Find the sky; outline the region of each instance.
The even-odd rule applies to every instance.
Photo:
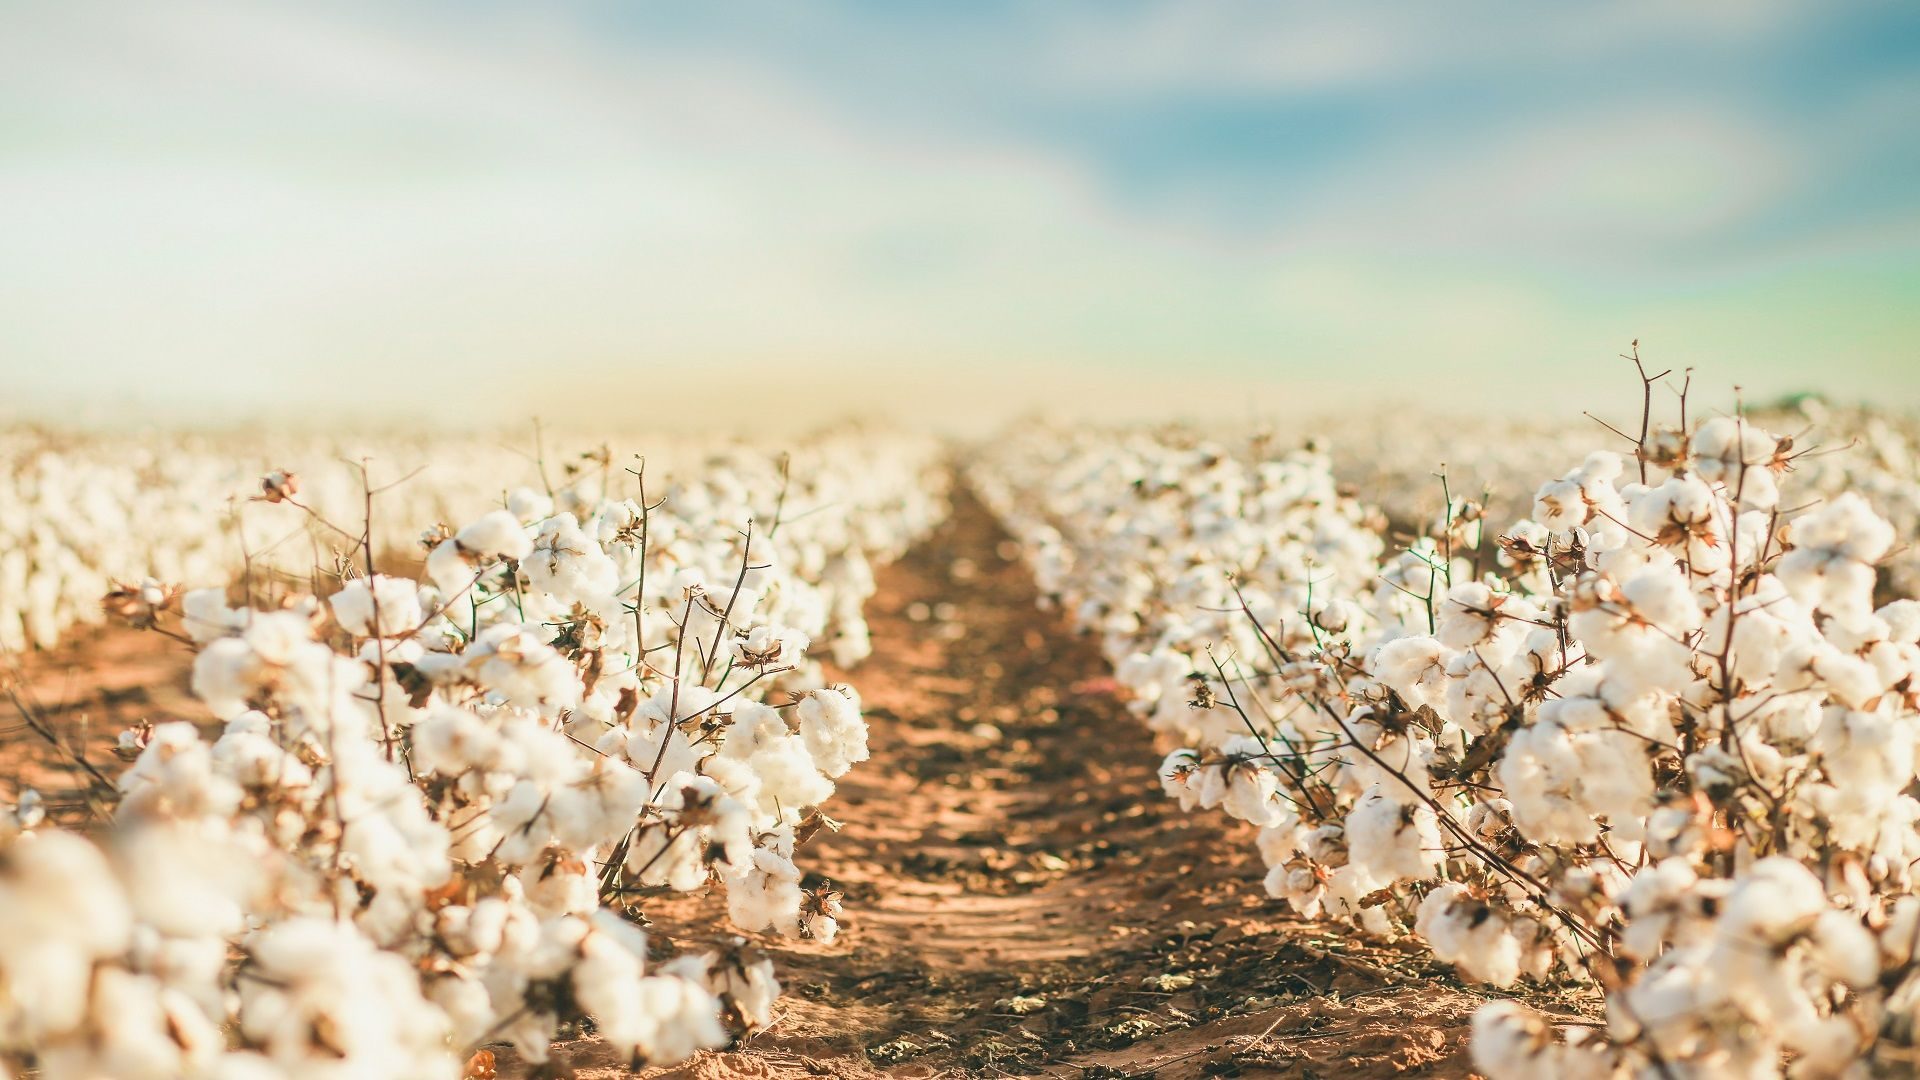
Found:
[[[124,3],[0,1],[0,415],[85,422],[384,421],[455,424],[541,414],[553,423],[793,428],[852,413],[964,428],[1039,410],[1119,418],[1407,405],[1569,412],[1638,394],[1618,355],[1636,337],[1653,364],[1686,368],[1722,398],[1819,390],[1841,399],[1920,406],[1920,6],[1742,0],[1601,3],[923,2],[653,4],[640,2]]]

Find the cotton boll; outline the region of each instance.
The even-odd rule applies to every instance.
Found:
[[[541,520],[554,512],[554,501],[551,496],[531,488],[522,486],[509,493],[507,504],[507,512],[520,522],[531,522]]]
[[[244,627],[247,617],[247,612],[230,608],[226,603],[225,591],[221,589],[197,589],[186,592],[182,597],[183,627],[196,644],[204,645],[218,638],[236,633]]]
[[[762,623],[736,635],[729,644],[733,660],[750,669],[760,669],[776,666],[797,666],[805,660],[805,652],[810,643],[808,636],[794,628]],[[736,619],[745,614],[736,608]]]
[[[1692,437],[1690,447],[1698,475],[1707,482],[1721,485],[1730,499],[1737,489],[1742,510],[1768,510],[1778,502],[1778,486],[1774,475],[1767,466],[1772,461],[1779,443],[1774,437],[1740,418],[1716,417],[1701,424]]]
[[[529,709],[567,707],[576,704],[581,696],[581,684],[573,669],[560,654],[524,628],[508,624],[501,624],[485,629],[466,652],[467,665],[482,684],[491,688],[509,702]]]
[[[771,961],[736,937],[724,951],[716,953],[687,954],[667,964],[667,972],[703,986],[719,1000],[723,1017],[734,1035],[739,1036],[767,1027],[773,1023],[773,1006],[780,992]]]
[[[1859,619],[1870,613],[1875,579],[1874,563],[1893,545],[1893,526],[1877,515],[1857,493],[1847,492],[1792,522],[1786,531],[1793,548],[1779,561],[1774,574],[1802,602],[1843,619]]]
[[[1344,820],[1350,860],[1367,868],[1378,879],[1388,882],[1426,877],[1435,872],[1445,855],[1434,812],[1426,806],[1400,802],[1390,796],[1377,784],[1358,801]]]
[[[491,769],[500,767],[504,761],[505,745],[496,729],[471,711],[437,703],[412,729],[412,761],[417,772],[454,778],[472,769]]]
[[[799,733],[819,770],[831,779],[841,777],[855,764],[868,759],[868,728],[861,716],[857,700],[848,693],[834,687],[808,692],[795,708],[799,724]]]
[[[329,600],[336,619],[348,633],[358,637],[398,637],[412,632],[424,617],[415,583],[404,579],[381,575],[370,578],[357,578],[349,582]]]
[[[446,1016],[421,996],[416,976],[402,957],[376,949],[349,925],[314,919],[293,919],[249,937],[246,948],[260,979],[240,980],[240,1029],[281,1068],[297,1072],[323,1061],[348,1074],[370,1077],[410,1078],[454,1075],[446,1046]]]
[[[1811,936],[1813,958],[1816,965],[1826,977],[1861,991],[1868,988],[1878,979],[1880,971],[1880,955],[1878,945],[1872,933],[1862,925],[1858,918],[1841,911],[1829,909],[1820,913],[1816,920]]]
[[[34,1040],[73,1030],[81,1023],[88,1005],[88,984],[95,962],[119,954],[129,946],[133,929],[132,911],[105,858],[94,845],[75,835],[57,830],[45,830],[16,840],[7,850],[4,864],[0,864],[0,907],[8,916],[0,921],[0,970],[8,973],[8,1031],[13,1037]]]
[[[1416,920],[1415,932],[1427,941],[1439,959],[1455,964],[1465,977],[1503,987],[1510,986],[1520,978],[1521,945],[1508,929],[1506,921],[1483,900],[1472,896],[1463,886],[1450,882],[1439,885],[1422,900]]]
[[[1442,645],[1454,649],[1467,649],[1487,643],[1499,625],[1499,609],[1505,598],[1497,595],[1483,582],[1467,582],[1453,587],[1439,607],[1439,640]]]
[[[586,605],[595,608],[606,607],[619,584],[617,568],[596,542],[582,531],[572,514],[563,513],[543,521],[531,552],[522,559],[521,567],[532,587],[552,595],[562,603]]]
[[[746,761],[760,780],[759,808],[762,813],[795,824],[805,810],[823,804],[832,794],[836,785],[817,768],[803,740],[797,735],[768,741]]]
[[[1385,644],[1375,654],[1369,667],[1411,707],[1436,704],[1444,699],[1446,650],[1440,641],[1433,638],[1415,636],[1396,639]]]
[[[224,817],[232,813],[243,797],[239,786],[215,769],[212,754],[193,726],[181,720],[154,726],[147,747],[117,782],[122,796],[118,815],[127,820],[173,818]]]
[[[801,930],[800,911],[803,899],[799,872],[790,859],[763,848],[754,852],[751,868],[742,873],[725,876],[729,917],[740,930],[751,932],[774,930],[788,937],[798,937]]]

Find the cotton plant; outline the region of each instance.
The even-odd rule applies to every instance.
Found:
[[[267,589],[274,567],[305,578],[310,554],[326,564],[344,555],[356,537],[317,523],[361,520],[370,487],[380,492],[372,540],[382,552],[406,550],[423,522],[476,522],[492,506],[513,523],[556,520],[617,494],[630,478],[607,446],[624,440],[620,432],[579,432],[523,450],[526,433],[291,437],[279,432],[242,432],[216,437],[158,432],[78,435],[22,428],[0,431],[0,651],[53,648],[78,628],[122,613],[99,603],[111,590],[133,603],[148,580],[190,587],[226,584],[243,566],[252,585]],[[652,475],[666,478],[658,491],[695,519],[776,522],[795,535],[783,549],[796,561],[793,573],[817,588],[827,630],[821,648],[845,665],[856,662],[870,645],[860,603],[872,591],[871,566],[898,556],[908,540],[940,517],[944,497],[935,439],[883,432],[846,432],[808,437],[786,455],[707,435],[649,440]],[[503,479],[523,475],[533,456],[544,483],[505,492]],[[408,474],[391,466],[398,462],[430,462]]]
[[[541,1073],[565,1074],[552,1044],[585,1025],[634,1064],[673,1062],[771,1024],[779,987],[771,962],[746,939],[688,949],[656,940],[630,917],[656,895],[718,888],[733,931],[833,942],[842,912],[839,893],[805,875],[805,848],[839,779],[869,756],[858,693],[824,678],[813,645],[841,633],[834,611],[864,599],[861,580],[827,580],[850,560],[885,561],[938,519],[939,489],[913,468],[876,469],[857,479],[791,477],[791,462],[749,476],[791,480],[790,498],[835,489],[878,509],[856,530],[828,512],[763,522],[750,484],[722,476],[650,493],[638,468],[633,498],[597,485],[512,490],[498,507],[426,533],[419,580],[378,565],[368,521],[330,594],[238,603],[228,590],[141,587],[120,598],[124,619],[193,644],[192,690],[222,730],[210,739],[185,722],[140,726],[114,743],[124,761],[105,820],[87,834],[49,826],[36,798],[22,797],[0,826],[0,1062],[57,1077],[454,1077],[485,1044],[509,1043]],[[290,473],[279,470],[260,489],[319,519]],[[864,457],[840,452],[827,466],[865,469]]]
[[[1862,494],[1841,490],[1798,504],[1800,462],[1826,459],[1738,414],[1649,432],[1628,454],[1596,450],[1537,488],[1528,518],[1494,530],[1481,503],[1443,490],[1442,511],[1399,551],[1388,552],[1378,516],[1339,491],[1324,453],[1161,434],[1034,431],[993,449],[976,469],[977,485],[1027,550],[1046,597],[1100,639],[1136,714],[1178,747],[1161,762],[1161,786],[1186,809],[1219,811],[1257,827],[1268,893],[1304,915],[1343,918],[1372,933],[1416,935],[1463,978],[1504,987],[1568,980],[1596,982],[1607,997],[1606,1025],[1567,1034],[1515,1001],[1490,1004],[1475,1022],[1475,1061],[1488,1076],[1842,1076],[1898,1066],[1913,1045],[1920,980],[1913,967],[1920,804],[1912,797],[1920,716],[1920,603],[1890,598],[1886,562],[1902,534]]]

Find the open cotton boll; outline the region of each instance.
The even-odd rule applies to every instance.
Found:
[[[799,733],[819,770],[829,778],[838,778],[850,770],[853,765],[868,759],[868,726],[861,717],[859,702],[850,692],[831,687],[809,691],[794,708],[799,724]]]
[[[417,976],[403,957],[377,949],[350,925],[317,918],[297,918],[268,928],[246,939],[245,947],[258,979],[239,979],[239,1029],[278,1066],[296,1075],[325,1064],[334,1074],[409,1080],[455,1076],[458,1072],[445,1049],[447,1024],[444,1014],[421,995]]]
[[[1427,806],[1398,801],[1377,784],[1359,799],[1344,821],[1350,861],[1367,868],[1374,877],[1386,883],[1430,876],[1444,859],[1445,849],[1438,832],[1437,817]]]
[[[771,960],[746,946],[744,941],[735,937],[725,951],[685,954],[665,964],[664,971],[703,986],[719,1000],[722,1015],[735,1034],[744,1034],[770,1026],[774,1020],[773,1006],[780,992]]]
[[[1440,884],[1421,901],[1414,931],[1427,941],[1440,960],[1455,964],[1466,977],[1501,987],[1510,986],[1520,978],[1522,949],[1519,940],[1511,933],[1506,919],[1484,900],[1472,895],[1460,884],[1449,882]]]
[[[573,668],[562,656],[527,628],[503,623],[485,628],[470,646],[466,654],[466,663],[479,681],[510,703],[531,709],[568,707],[577,703],[582,695],[580,681]]]
[[[1792,549],[1781,558],[1774,571],[1779,580],[1802,602],[1843,619],[1861,619],[1871,611],[1876,575],[1875,564],[1893,544],[1895,532],[1856,492],[1846,492],[1790,523],[1785,532]]]
[[[722,878],[726,886],[729,918],[740,929],[751,932],[774,930],[786,936],[795,937],[801,934],[801,908],[804,896],[800,884],[800,872],[789,858],[762,847],[754,852],[751,866],[743,872],[731,873]]]
[[[1723,486],[1729,499],[1738,490],[1741,509],[1768,510],[1777,504],[1779,495],[1776,477],[1768,467],[1780,443],[1773,436],[1738,417],[1716,417],[1700,424],[1689,443],[1695,468],[1703,480]]]
[[[542,522],[532,550],[521,561],[521,568],[533,588],[549,593],[563,603],[577,603],[593,607],[606,606],[619,584],[618,569],[597,543],[583,532],[572,514],[562,513]]]
[[[794,628],[766,623],[761,623],[735,635],[730,643],[731,655],[736,662],[750,670],[778,666],[796,666],[804,662],[806,650],[810,643],[809,636]]]
[[[49,829],[15,840],[0,863],[0,937],[0,969],[7,981],[6,1005],[1,1011],[9,1043],[22,1039],[28,1044],[74,1031],[83,1023],[88,1007],[89,985],[95,963],[126,951],[133,932],[132,910],[104,855],[92,844],[74,834]]]
[[[491,769],[500,767],[503,761],[504,742],[494,726],[471,711],[436,702],[411,729],[412,764],[418,772],[455,778],[471,769]]]
[[[179,939],[233,937],[247,928],[248,913],[258,908],[260,895],[269,882],[273,860],[256,838],[236,833],[225,819],[209,816],[201,820],[142,823],[115,834],[111,852],[116,869],[142,926]]]
[[[800,736],[787,736],[767,741],[744,761],[760,779],[759,809],[762,813],[789,824],[797,823],[805,811],[826,802],[835,789],[834,782],[821,773]]]
[[[193,725],[181,720],[155,726],[146,747],[116,783],[122,795],[118,813],[124,819],[214,816],[226,817],[238,806],[243,794],[237,784],[215,769],[213,756]]]
[[[515,489],[508,496],[506,511],[520,522],[533,522],[546,518],[554,512],[554,499],[549,495],[529,487],[522,486]]]
[[[231,608],[226,604],[226,594],[224,589],[205,588],[187,591],[182,597],[183,627],[196,644],[204,645],[218,638],[239,632],[247,622],[248,612]]]
[[[418,587],[413,581],[382,575],[369,578],[357,578],[350,581],[328,600],[336,619],[347,632],[358,637],[398,637],[412,632],[424,618],[418,595]]]
[[[1387,642],[1375,652],[1369,666],[1376,676],[1396,692],[1412,708],[1443,702],[1446,689],[1446,661],[1449,653],[1441,642],[1431,637],[1409,636]]]

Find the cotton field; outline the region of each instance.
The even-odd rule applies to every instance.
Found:
[[[1407,447],[1386,433],[1025,425],[984,443],[875,432],[820,436],[781,447],[690,439],[634,450],[545,439],[288,441],[260,435],[141,440],[17,431],[4,438],[0,614],[17,746],[56,751],[79,800],[55,807],[19,767],[0,781],[0,1058],[13,1073],[59,1078],[438,1077],[615,1075],[699,1058],[782,1076],[781,1025],[865,1040],[820,1069],[981,1068],[967,1040],[856,1018],[862,994],[820,983],[795,1002],[787,966],[826,980],[885,946],[936,964],[955,907],[1031,883],[1004,864],[970,876],[915,878],[949,836],[938,821],[908,826],[926,791],[981,789],[967,773],[888,787],[929,760],[897,704],[871,713],[862,684],[897,685],[905,655],[930,647],[961,720],[949,738],[992,770],[1023,722],[1059,729],[1077,698],[1117,704],[1087,735],[1141,782],[1104,791],[1132,816],[1212,822],[1220,866],[1284,941],[1315,935],[1389,957],[1404,980],[1369,992],[1472,993],[1438,1059],[1491,1077],[1858,1076],[1901,1072],[1915,1052],[1919,1012],[1920,606],[1910,568],[1919,505],[1912,423],[1890,413],[1715,410],[1551,432]],[[193,709],[100,733],[33,692],[33,673],[63,657],[69,679],[115,636],[137,635],[176,657]],[[1194,998],[1119,1036],[1114,1025],[997,1060],[1045,1069],[1101,1045],[1136,1045],[1279,999],[1239,993],[1203,963],[1146,979]],[[1057,986],[969,1004],[966,989],[928,994],[999,1032],[1052,1014]],[[1016,654],[1080,638],[1098,647],[1091,679],[1007,674]],[[1080,780],[988,784],[1062,822],[1090,793]],[[973,593],[989,572],[1028,591],[996,615],[1024,644],[988,636]],[[1021,949],[1047,948],[1013,918],[985,970],[1028,983]],[[1218,1063],[1284,1065],[1286,1050],[1223,1035]],[[938,553],[922,599],[895,601],[881,580]],[[1063,888],[1091,870],[1051,853],[1035,864]],[[969,721],[1008,692],[1056,704]],[[919,881],[955,881],[931,907],[907,903]],[[1271,952],[1258,977],[1299,977]]]

